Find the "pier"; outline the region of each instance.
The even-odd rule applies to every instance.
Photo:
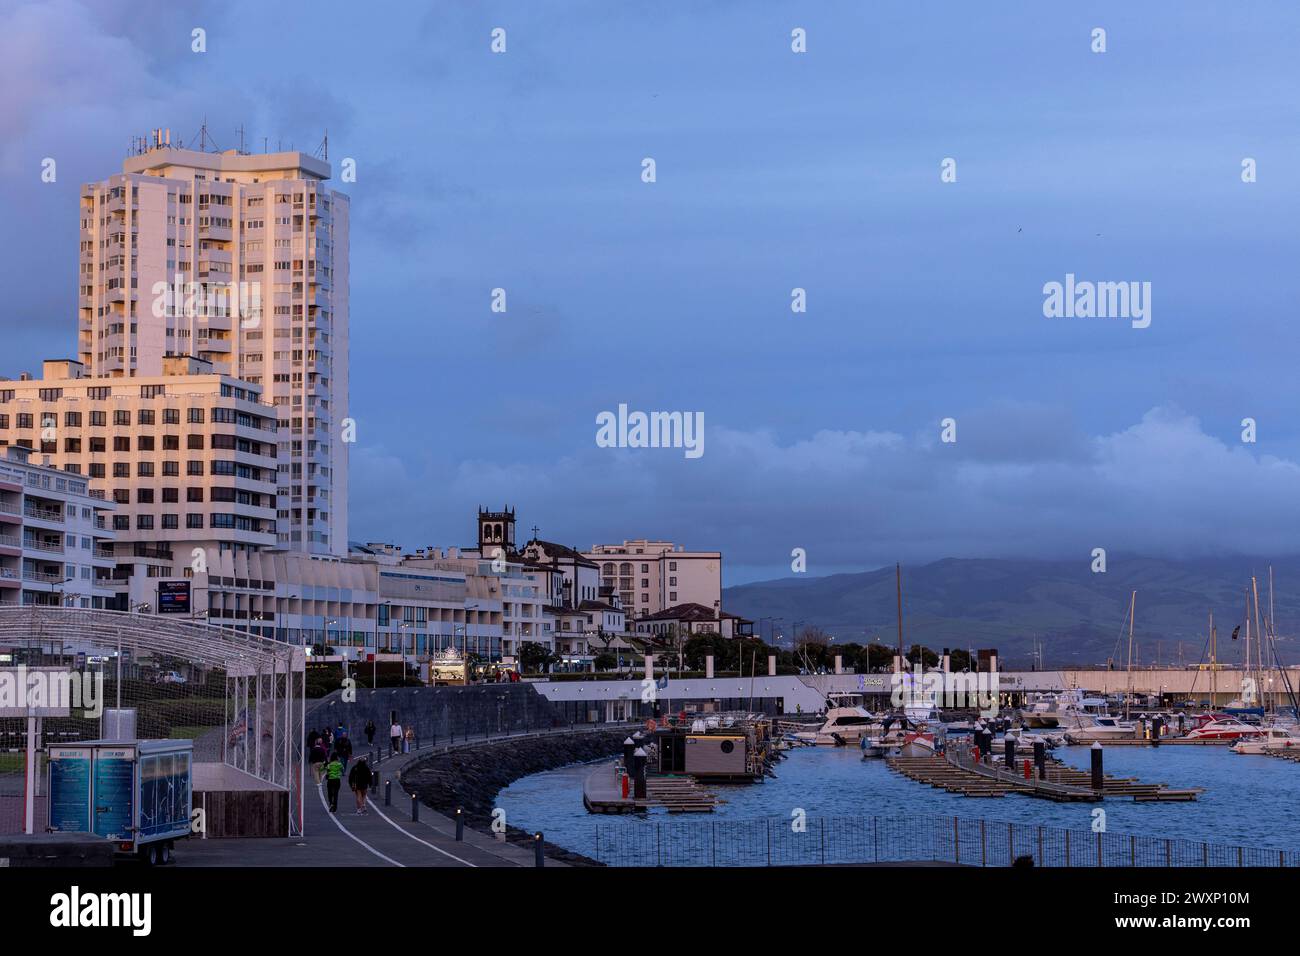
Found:
[[[1029,777],[993,762],[976,761],[969,752],[950,751],[942,755],[887,758],[887,766],[912,780],[971,797],[1000,797],[1013,793],[1061,802],[1097,802],[1107,797],[1128,797],[1137,802],[1184,802],[1194,800],[1203,791],[1198,788],[1175,790],[1162,783],[1145,783],[1136,779],[1104,776],[1102,790],[1092,789],[1090,772],[1069,767],[1054,758],[1050,758],[1044,769],[1045,776],[1040,779],[1032,765]]]
[[[671,813],[712,812],[718,802],[714,794],[698,785],[694,778],[686,775],[648,775],[646,779],[647,796],[643,799],[635,799],[633,783],[629,780],[629,796],[623,797],[622,786],[621,763],[616,761],[596,767],[585,779],[583,790],[583,804],[591,813],[627,813],[644,812],[652,807],[664,807]]]

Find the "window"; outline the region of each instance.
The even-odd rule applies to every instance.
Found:
[[[163,461],[163,467],[162,474],[167,477],[179,477],[179,462],[175,461]]]
[[[171,408],[163,409],[163,424],[180,424],[180,418],[179,409]]]
[[[162,438],[162,449],[166,451],[179,450],[180,446],[179,436],[175,435],[164,435]]]
[[[104,427],[107,422],[107,415],[105,411],[100,410],[90,412],[89,422],[91,426]]]
[[[113,438],[113,450],[116,452],[129,452],[131,449],[131,439],[127,437],[118,436]]]
[[[154,463],[149,462],[139,462],[137,465],[137,477],[153,477],[155,473]]]
[[[202,502],[204,499],[204,490],[201,488],[190,487],[186,489],[186,498],[187,502]]]
[[[203,463],[202,461],[189,460],[187,464],[186,474],[192,476],[200,476],[204,474]]]
[[[113,515],[113,529],[121,531],[130,530],[129,517],[125,515]]]
[[[202,450],[204,447],[204,436],[201,434],[191,434],[187,436],[187,441],[186,448],[192,450]]]
[[[137,503],[144,504],[152,504],[154,501],[154,490],[152,489],[141,488],[137,490]]]
[[[82,423],[82,416],[80,412],[74,412],[70,411],[65,413],[64,418],[64,423],[65,427],[80,427]]]
[[[106,471],[104,463],[92,463],[88,465],[89,470],[88,474],[90,478],[96,478],[103,479],[106,475]]]
[[[140,514],[136,516],[136,526],[137,530],[152,530],[154,527],[154,516],[147,514]]]
[[[118,462],[113,464],[113,478],[130,478],[130,467],[129,463],[123,462]]]
[[[161,491],[161,501],[164,503],[177,503],[179,500],[178,488],[163,488]]]
[[[25,428],[29,429],[33,427],[33,417],[31,413],[18,413],[16,416],[16,423],[18,428]]]
[[[199,529],[203,528],[203,515],[201,514],[188,513],[186,517],[186,529]]]
[[[129,489],[113,489],[113,499],[116,504],[130,504],[130,494]]]
[[[154,437],[150,436],[139,436],[137,439],[137,449],[140,451],[154,451],[155,441]]]
[[[129,426],[131,423],[129,410],[114,410],[114,426]]]
[[[89,451],[92,453],[103,453],[106,449],[106,439],[101,436],[89,438]]]
[[[173,530],[178,529],[178,515],[174,514],[162,514],[161,527],[166,530]]]
[[[189,423],[194,423],[201,424],[205,422],[204,410],[201,408],[189,408],[187,419]]]

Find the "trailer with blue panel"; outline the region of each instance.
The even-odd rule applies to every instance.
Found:
[[[90,833],[113,842],[119,854],[132,854],[151,864],[169,863],[176,840],[190,836],[192,809],[192,740],[149,740],[105,741],[99,740],[51,746],[48,751],[48,829],[52,832]]]

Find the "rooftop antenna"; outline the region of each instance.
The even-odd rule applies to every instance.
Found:
[[[206,115],[201,126],[200,135],[201,142],[200,151],[203,152],[207,152],[207,140]]]
[[[245,144],[245,133],[244,126],[242,123],[238,130],[239,138],[239,153],[242,155],[246,155]]]

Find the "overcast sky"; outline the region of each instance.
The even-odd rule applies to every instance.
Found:
[[[1161,555],[1295,552],[1300,524],[1296,282],[1300,8],[1293,3],[791,2],[540,2],[282,5],[0,0],[0,374],[12,375],[75,349],[78,188],[119,170],[130,137],[164,125],[190,141],[205,117],[218,147],[280,145],[314,151],[328,128],[330,160],[356,159],[357,182],[335,185],[351,195],[351,411],[359,424],[351,471],[351,537],[413,546],[470,544],[476,505],[516,505],[522,527],[575,546],[647,536],[725,552],[726,583],[789,575],[790,549],[806,548],[810,575],[956,556],[1088,556],[1093,547]],[[596,447],[596,414],[619,407],[704,413],[706,453]],[[1078,279],[1151,282],[1151,321],[1043,317],[1043,285]],[[58,182],[40,183],[42,158],[58,160]],[[506,54],[490,52],[492,28],[506,29]],[[207,30],[207,53],[190,52],[193,28]],[[807,313],[790,311],[794,287],[807,289]],[[957,442],[940,441],[940,421],[957,420]],[[1244,417],[1257,420],[1258,442],[1241,442]],[[1258,182],[1242,183],[1242,159],[1256,160]],[[507,290],[507,313],[489,310],[496,287]],[[795,27],[807,30],[807,53],[790,50]],[[943,159],[955,159],[957,182],[940,182]],[[643,158],[655,159],[657,182],[642,182]],[[1106,52],[1092,53],[1095,27],[1106,29]]]

